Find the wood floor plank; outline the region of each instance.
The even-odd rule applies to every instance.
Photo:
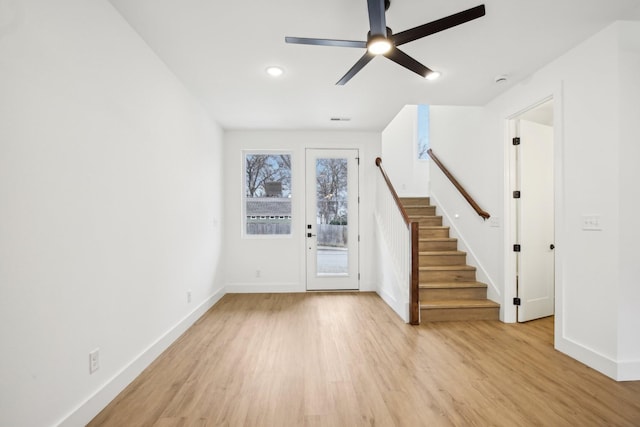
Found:
[[[553,349],[553,317],[523,324],[506,324],[496,321],[432,323],[416,327],[404,324],[377,295],[370,293],[307,293],[303,294],[228,294],[166,351],[88,425],[93,426],[151,426],[156,427],[219,426],[640,426],[640,382],[616,382]]]

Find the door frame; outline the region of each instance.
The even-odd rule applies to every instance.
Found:
[[[305,291],[310,292],[326,290],[329,291],[359,291],[361,287],[360,278],[361,259],[360,252],[360,222],[361,218],[360,211],[360,195],[361,187],[360,183],[361,179],[360,168],[360,148],[355,147],[322,147],[318,148],[310,147],[306,147],[304,151],[305,177],[305,209],[304,216],[305,230],[303,238],[305,242],[304,251],[305,275]],[[342,151],[355,153],[355,170],[349,170],[349,175],[355,182],[355,189],[349,188],[349,195],[354,190],[356,195],[350,196],[350,199],[355,199],[355,208],[349,206],[349,218],[356,218],[355,225],[348,223],[348,227],[355,226],[355,230],[350,229],[349,235],[353,238],[355,234],[356,239],[352,242],[356,249],[356,255],[349,253],[349,262],[355,262],[355,270],[350,269],[353,276],[346,276],[355,279],[356,286],[354,287],[339,284],[340,281],[348,282],[344,279],[340,280],[340,277],[336,276],[338,283],[335,287],[328,286],[327,288],[322,287],[310,289],[309,276],[310,271],[309,254],[309,241],[307,235],[307,229],[308,219],[311,214],[309,206],[309,198],[313,196],[314,202],[316,192],[310,189],[311,185],[308,181],[311,171],[309,169],[309,153],[318,152],[336,153]],[[313,173],[315,178],[315,167]]]
[[[515,182],[512,181],[512,189],[524,192],[521,198],[512,197],[511,201],[516,211],[515,224],[516,234],[515,243],[522,245],[522,252],[513,252],[516,259],[517,293],[520,304],[516,306],[517,322],[524,322],[553,315],[555,311],[555,250],[548,245],[554,245],[555,209],[553,202],[553,190],[556,182],[551,174],[551,182],[545,181],[544,187],[536,186],[537,170],[544,169],[546,165],[541,163],[551,162],[552,167],[549,171],[553,174],[553,125],[551,125],[550,140],[542,139],[534,139],[533,135],[522,129],[530,129],[540,133],[543,127],[550,127],[529,119],[527,113],[539,107],[535,107],[514,119],[516,137],[521,138],[520,145],[513,144],[512,149],[516,158],[516,171]],[[539,301],[531,300],[531,293],[538,293],[540,285],[544,283],[545,295],[550,296]],[[537,208],[530,204],[535,201],[536,194],[543,197],[549,202],[550,206],[544,202]],[[535,217],[541,216],[551,221],[545,225],[536,221]],[[543,236],[549,237],[542,242],[535,240]],[[542,253],[538,252],[538,245],[545,248]],[[539,150],[543,150],[544,155],[536,160],[536,156],[542,154]],[[536,259],[545,263],[543,264],[536,263]],[[553,99],[544,102],[554,103]],[[539,225],[546,228],[536,229]],[[552,289],[546,287],[553,285]]]
[[[554,120],[553,130],[554,146],[554,214],[555,236],[555,270],[554,274],[555,282],[555,314],[554,331],[555,337],[562,337],[564,311],[563,298],[563,281],[564,253],[563,249],[566,238],[564,223],[564,168],[563,155],[564,139],[562,81],[541,92],[527,93],[520,97],[525,100],[512,108],[504,109],[502,115],[504,119],[504,196],[503,200],[504,228],[504,292],[502,300],[502,320],[506,323],[515,323],[517,319],[517,310],[512,300],[517,296],[516,271],[516,256],[513,250],[513,245],[516,241],[516,209],[512,199],[513,183],[516,179],[515,156],[512,144],[512,139],[515,135],[514,120],[525,112],[553,98],[554,106],[553,116]]]

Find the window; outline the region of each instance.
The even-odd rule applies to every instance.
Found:
[[[245,184],[244,203],[245,235],[291,235],[291,155],[286,153],[244,153],[244,170]]]
[[[417,153],[418,159],[424,160],[428,160],[429,157],[427,152],[430,147],[429,142],[429,130],[430,126],[429,105],[418,105],[417,112]]]

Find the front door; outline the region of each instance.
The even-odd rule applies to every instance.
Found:
[[[306,250],[307,290],[359,290],[359,268],[358,221],[359,217],[358,150],[352,149],[306,149],[306,224],[305,228]]]

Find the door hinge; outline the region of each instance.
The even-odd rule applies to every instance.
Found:
[[[514,137],[512,140],[513,145],[515,146],[520,145],[521,139],[520,141],[520,137]]]
[[[521,304],[521,299],[519,297],[515,297],[514,299],[513,297],[513,305],[520,306]]]
[[[519,191],[513,191],[513,198],[516,199],[520,199],[521,197],[521,192]]]
[[[357,160],[357,164],[360,165],[360,157],[356,157],[355,159]]]
[[[358,273],[358,280],[360,280],[360,273]]]
[[[358,242],[360,242],[360,235],[358,235]]]
[[[513,247],[513,251],[516,252],[521,252],[521,245],[519,244],[514,244]]]

